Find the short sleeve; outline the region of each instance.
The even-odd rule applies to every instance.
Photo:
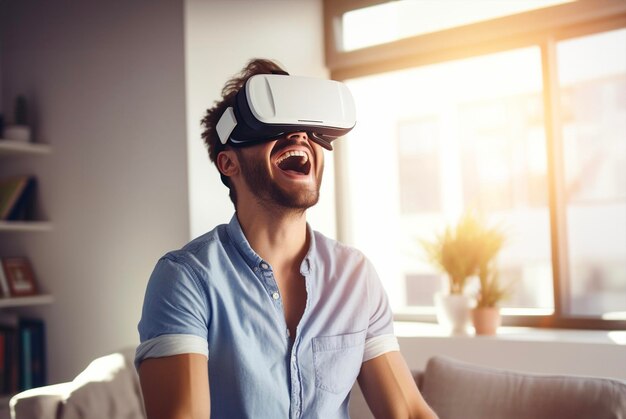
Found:
[[[209,318],[209,309],[206,295],[198,278],[188,266],[170,257],[166,256],[158,262],[149,280],[144,300],[141,318],[138,327],[140,342],[135,355],[135,365],[138,366],[144,359],[149,358],[168,356],[186,353],[198,353],[208,356],[208,345],[207,341]]]
[[[385,291],[376,271],[370,261],[365,264],[368,293],[369,323],[366,335],[364,362],[388,352],[399,350],[399,346],[394,333],[393,324],[393,314]]]

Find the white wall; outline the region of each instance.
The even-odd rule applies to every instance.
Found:
[[[2,103],[7,110],[16,94],[25,93],[32,101],[38,140],[50,143],[54,150],[50,156],[21,158],[15,162],[2,161],[0,175],[28,171],[39,176],[42,213],[55,225],[51,233],[0,234],[0,256],[23,254],[31,259],[43,290],[54,294],[56,301],[52,306],[25,311],[45,317],[48,325],[49,382],[69,380],[94,357],[137,342],[136,328],[147,279],[159,255],[228,220],[234,210],[201,141],[199,122],[204,112],[219,96],[223,83],[253,57],[276,58],[293,74],[327,77],[323,61],[322,9],[320,0],[282,1],[185,1],[184,6],[176,2],[143,0],[132,2],[10,2],[5,2],[0,37],[2,44]],[[333,163],[329,152],[321,202],[308,215],[315,228],[329,235],[335,236]]]
[[[324,65],[322,4],[321,0],[301,0],[295,1],[215,0],[211,1],[185,0],[185,39],[188,151],[189,171],[190,235],[195,237],[211,229],[217,224],[228,222],[234,210],[228,196],[228,189],[221,183],[217,170],[209,160],[208,154],[200,137],[200,122],[207,108],[220,99],[221,90],[226,80],[241,70],[248,60],[256,57],[276,59],[292,74],[327,77],[328,73]],[[308,219],[314,228],[335,238],[334,187],[333,154],[325,151],[326,166],[320,203],[308,212]]]
[[[185,111],[183,6],[181,2],[148,0],[101,2],[75,2],[62,0],[53,2],[33,1],[6,2],[1,24],[3,52],[2,84],[5,109],[16,93],[25,93],[33,102],[36,111],[37,139],[51,143],[53,154],[44,157],[22,158],[14,163],[0,162],[0,175],[10,172],[34,172],[39,177],[43,212],[55,225],[50,233],[0,233],[0,255],[23,254],[31,259],[42,288],[54,294],[56,301],[51,306],[31,311],[46,317],[48,328],[49,381],[56,382],[70,379],[94,357],[138,342],[136,329],[147,280],[158,257],[170,249],[179,247],[188,240],[188,218]]]

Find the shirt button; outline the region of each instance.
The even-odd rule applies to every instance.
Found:
[[[279,293],[278,292],[274,292],[272,295],[272,297],[274,300],[278,300],[280,297]]]
[[[260,264],[261,268],[265,269],[269,269],[269,265],[266,263],[264,262]]]

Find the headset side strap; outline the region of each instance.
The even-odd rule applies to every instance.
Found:
[[[219,137],[222,144],[226,144],[230,137],[237,124],[237,120],[234,112],[233,107],[228,107],[225,111],[216,125],[216,129]]]

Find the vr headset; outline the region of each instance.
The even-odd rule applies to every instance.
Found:
[[[307,132],[310,139],[328,150],[332,150],[332,141],[350,131],[356,125],[356,115],[353,97],[346,85],[337,81],[305,77],[274,74],[260,74],[251,77],[237,93],[234,107],[228,107],[216,125],[216,129],[221,142],[235,146],[246,146],[278,138],[291,132]]]

